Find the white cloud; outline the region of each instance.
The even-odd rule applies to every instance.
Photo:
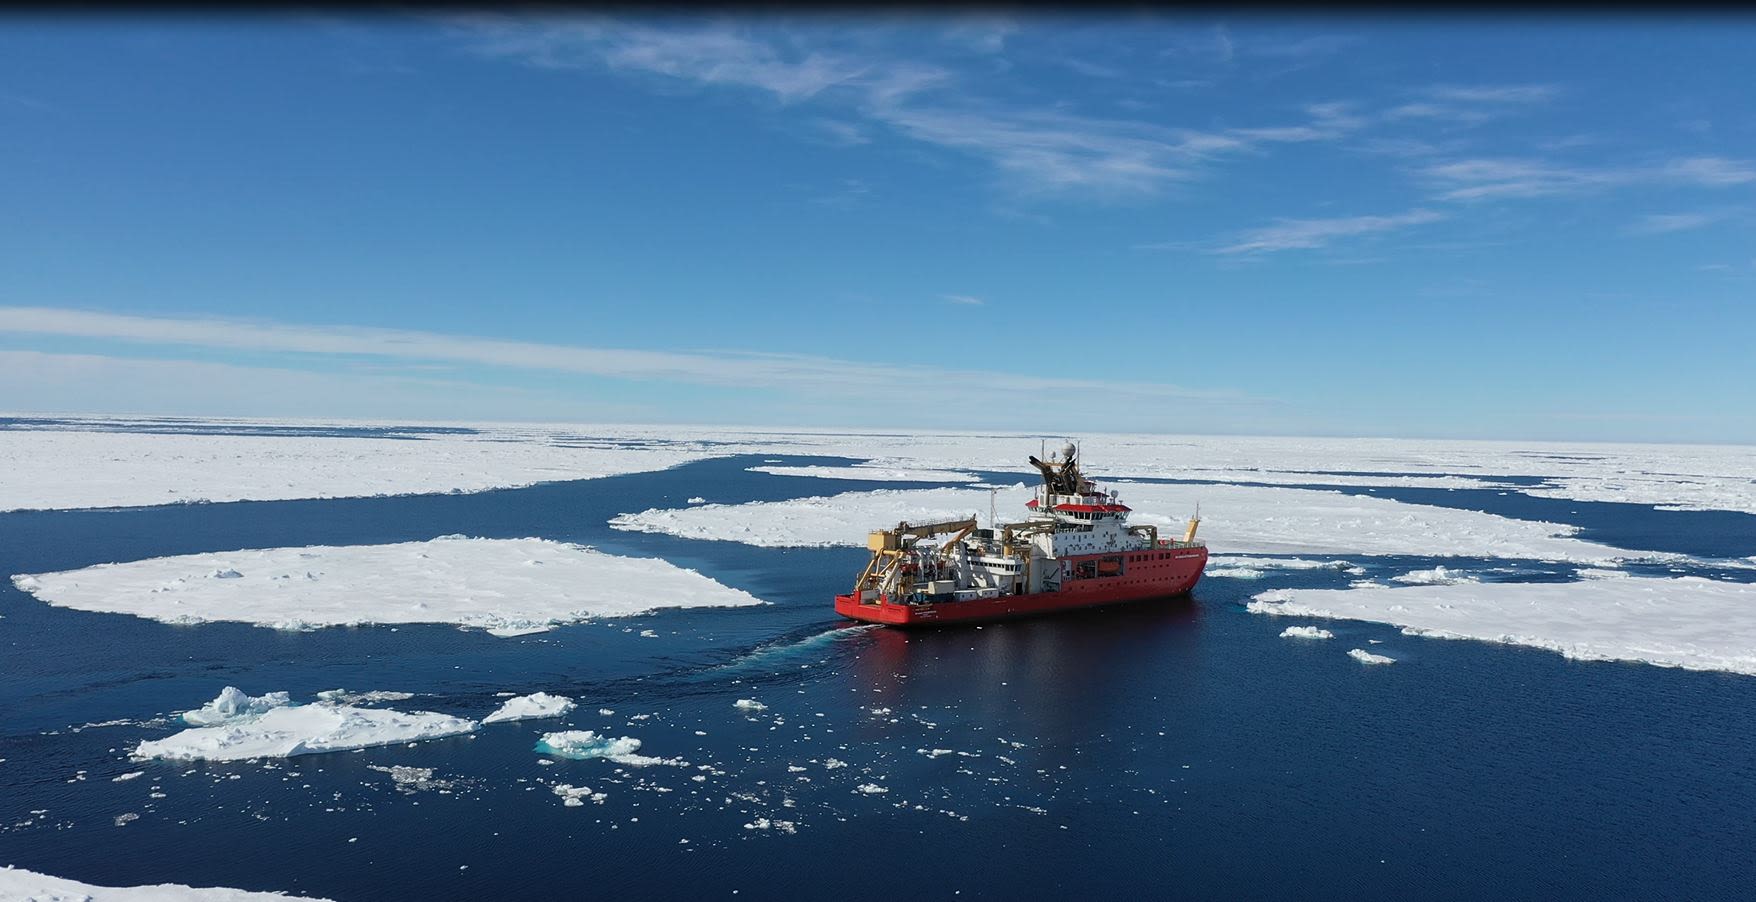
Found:
[[[1756,181],[1756,169],[1750,162],[1714,157],[1696,157],[1674,161],[1663,168],[1662,175],[1676,180],[1706,186],[1723,186],[1744,184]]]
[[[1628,228],[1629,233],[1642,235],[1661,234],[1694,229],[1710,225],[1724,218],[1723,214],[1713,213],[1697,212],[1693,213],[1648,214]]]
[[[1522,85],[1472,86],[1441,85],[1430,88],[1426,93],[1437,100],[1469,103],[1536,103],[1550,100],[1558,94],[1558,88],[1552,85],[1538,84]]]
[[[1750,162],[1716,157],[1694,157],[1674,160],[1663,164],[1634,167],[1602,167],[1568,166],[1533,159],[1481,158],[1452,161],[1427,167],[1421,173],[1442,186],[1442,200],[1471,200],[1502,197],[1533,197],[1586,191],[1633,184],[1673,183],[1703,187],[1722,187],[1756,182],[1756,169]]]
[[[946,395],[984,396],[1000,390],[1052,394],[1068,399],[1150,399],[1232,403],[1251,400],[1232,392],[1189,389],[1163,383],[1071,378],[922,366],[888,365],[802,355],[728,351],[664,352],[574,346],[363,327],[290,325],[268,322],[137,316],[48,308],[0,307],[0,333],[48,335],[233,351],[378,358],[400,361],[445,362],[518,370],[556,372],[641,381],[655,381],[706,386],[778,390],[788,395],[839,400],[892,398],[891,385],[930,384],[946,386]]]
[[[1416,209],[1402,214],[1383,216],[1362,216],[1322,219],[1280,219],[1273,225],[1248,231],[1239,235],[1233,242],[1212,251],[1219,254],[1240,254],[1270,252],[1293,249],[1313,249],[1323,247],[1340,238],[1391,231],[1441,220],[1445,215],[1431,210]]]
[[[1084,116],[1055,107],[1021,108],[952,92],[968,80],[938,65],[898,58],[872,49],[871,33],[844,29],[840,33],[785,28],[772,39],[754,36],[754,29],[723,24],[667,28],[610,21],[472,16],[460,20],[481,52],[545,67],[605,66],[614,70],[647,72],[699,84],[754,87],[785,103],[834,104],[851,114],[920,142],[972,155],[997,167],[1010,187],[1027,194],[1076,191],[1108,196],[1145,194],[1196,176],[1195,166],[1219,152],[1246,152],[1268,144],[1327,140],[1364,124],[1359,119],[1314,106],[1307,122],[1210,131],[1172,128],[1142,121]],[[945,32],[949,40],[972,41],[979,52],[996,53],[1017,26],[1003,21],[963,23]],[[857,143],[870,137],[853,124],[836,120],[824,130],[843,143]],[[1212,33],[1224,55],[1232,53],[1227,34],[1222,26]]]

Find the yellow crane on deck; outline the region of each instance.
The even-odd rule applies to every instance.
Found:
[[[919,540],[942,535],[953,534],[940,548],[946,550],[953,548],[978,527],[977,518],[970,518],[917,525],[903,521],[894,529],[875,531],[869,534],[868,547],[874,555],[856,582],[853,593],[860,603],[875,602],[883,584],[894,574],[897,579],[897,596],[906,595],[913,591],[913,576],[906,571],[898,572],[904,561],[913,554],[915,545]]]

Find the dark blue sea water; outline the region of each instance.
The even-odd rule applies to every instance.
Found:
[[[766,455],[707,461],[662,472],[469,495],[188,505],[148,509],[0,514],[0,574],[39,572],[164,555],[255,547],[409,541],[456,533],[578,541],[615,553],[664,557],[772,602],[764,607],[664,612],[507,639],[435,625],[286,632],[228,624],[180,626],[49,607],[5,584],[0,603],[0,863],[107,885],[173,882],[293,891],[346,900],[401,898],[1213,898],[1751,898],[1756,881],[1756,678],[1627,664],[1576,662],[1529,648],[1405,637],[1391,627],[1337,621],[1333,644],[1280,640],[1284,620],[1245,613],[1248,597],[1274,586],[1341,586],[1354,577],[1335,571],[1275,571],[1258,580],[1208,578],[1189,599],[974,628],[910,633],[844,625],[827,604],[865,562],[859,549],[782,550],[610,530],[609,517],[696,497],[731,502],[905,485],[776,477],[744,471]],[[563,692],[581,703],[566,719],[490,725],[470,737],[250,764],[131,763],[127,750],[177,729],[152,719],[201,705],[229,683],[251,692],[387,689],[417,693],[394,707],[481,717],[507,692]],[[1624,547],[1711,556],[1756,553],[1756,519],[1543,500],[1521,495],[1380,488],[1375,495],[1582,525],[1590,538]],[[566,727],[641,738],[645,754],[686,759],[690,767],[622,768],[604,760],[542,762],[531,746],[541,733]],[[406,792],[371,765],[429,767],[446,786]],[[1440,563],[1424,558],[1350,558],[1380,577]],[[549,789],[561,782],[606,793],[604,804],[567,808]],[[1572,566],[1519,563],[1501,579],[1571,579]],[[1367,669],[1340,652],[1373,640],[1397,665]],[[744,697],[769,706],[751,715],[732,706]]]

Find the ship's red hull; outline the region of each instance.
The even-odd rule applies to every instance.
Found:
[[[1065,579],[1059,591],[923,604],[892,603],[882,595],[876,603],[859,603],[853,593],[835,597],[836,612],[852,619],[893,626],[918,626],[992,620],[1036,615],[1186,594],[1195,586],[1203,571],[1208,556],[1205,547],[1196,546],[1165,550],[1159,549],[1108,555],[1086,555],[1067,559],[1070,568],[1086,560],[1122,557],[1122,573],[1091,578]]]

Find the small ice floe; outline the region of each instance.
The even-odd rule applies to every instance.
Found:
[[[1428,570],[1417,570],[1391,578],[1392,582],[1414,585],[1449,585],[1480,582],[1477,577],[1454,570],[1449,570],[1441,565]]]
[[[547,733],[536,744],[535,751],[569,759],[582,760],[600,758],[628,766],[645,766],[654,765],[687,766],[687,762],[676,758],[661,758],[637,754],[642,744],[640,740],[632,737],[612,738],[587,729]]]
[[[639,632],[638,636],[645,638],[658,638],[658,634],[652,629],[644,629]]]
[[[1287,628],[1280,633],[1280,637],[1285,638],[1320,639],[1333,639],[1333,633],[1325,629],[1311,626],[1293,626]]]
[[[432,712],[407,712],[326,704],[287,705],[283,702],[267,709],[227,714],[223,704],[211,712],[223,718],[209,725],[190,728],[161,739],[141,742],[132,753],[137,758],[232,760],[282,757],[403,743],[469,733],[480,725],[475,721]],[[228,698],[250,700],[249,696],[228,687],[235,697],[223,693],[216,703]],[[285,692],[260,696],[285,700]]]
[[[595,793],[587,787],[567,784],[558,784],[552,788],[553,793],[562,798],[565,807],[582,807],[587,800],[602,805],[607,797],[604,793],[599,792]]]
[[[706,502],[705,497],[696,496],[688,498],[686,503],[691,504],[702,504]]]
[[[289,693],[284,691],[266,693],[262,696],[252,697],[235,687],[226,686],[217,697],[199,709],[183,713],[180,718],[189,725],[200,727],[217,725],[242,718],[253,717],[275,708],[286,706],[290,703]]]
[[[434,778],[434,769],[399,765],[386,766],[370,765],[368,769],[388,774],[394,782],[399,791],[406,793],[435,789],[449,789],[454,785],[454,781]]]
[[[827,769],[833,770],[843,768],[847,766],[846,762],[830,756],[823,761],[823,766]]]
[[[144,775],[145,771],[136,771],[125,773],[112,778],[112,782],[122,782],[136,779]]]
[[[932,749],[917,748],[916,753],[932,758],[937,758],[953,754],[953,750],[936,748]]]
[[[743,828],[747,830],[772,830],[788,834],[797,834],[796,822],[762,817],[757,817],[751,822],[744,824]]]
[[[482,719],[483,724],[562,716],[574,710],[577,706],[570,698],[541,692],[507,699],[499,708]]]
[[[379,690],[353,692],[343,689],[334,689],[317,692],[316,696],[320,701],[337,704],[351,705],[406,700],[413,697],[413,693],[397,691]]]
[[[739,699],[734,702],[734,707],[740,710],[753,713],[759,712],[767,710],[768,706],[752,699]]]
[[[867,795],[872,795],[883,794],[890,791],[887,787],[874,783],[865,783],[856,787],[855,791]]]
[[[1349,656],[1363,664],[1374,665],[1395,663],[1395,659],[1386,656],[1375,654],[1359,648],[1355,648],[1348,652]]]
[[[138,813],[129,812],[116,816],[114,820],[114,825],[118,827],[124,826],[140,818]]]

